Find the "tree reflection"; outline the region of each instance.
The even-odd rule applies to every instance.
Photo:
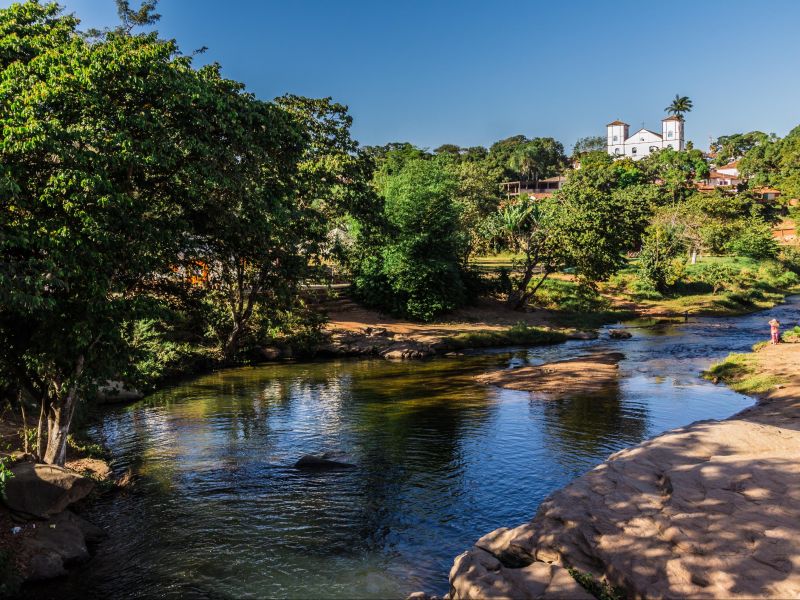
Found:
[[[648,428],[649,412],[645,404],[625,403],[618,379],[602,393],[589,396],[577,396],[560,400],[531,400],[531,409],[542,410],[543,432],[546,442],[556,450],[554,457],[567,470],[574,473],[584,472],[586,468],[603,460],[616,449],[635,444],[644,438]]]

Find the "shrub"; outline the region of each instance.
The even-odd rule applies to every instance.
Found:
[[[778,245],[772,234],[772,229],[770,225],[758,219],[751,219],[746,222],[733,239],[728,242],[726,250],[735,255],[759,259],[775,258],[778,253]]]
[[[657,291],[651,282],[640,278],[635,278],[630,285],[630,293],[635,299],[642,300],[658,300],[663,298],[663,294]]]
[[[4,456],[0,458],[0,497],[5,498],[5,490],[6,484],[9,479],[15,477],[9,466],[12,460],[10,456]]]
[[[796,326],[784,332],[781,337],[782,341],[789,343],[796,343],[800,342],[800,326]]]
[[[610,303],[589,285],[556,279],[548,279],[540,286],[534,298],[534,304],[544,308],[569,312],[589,312],[602,311],[608,309]]]
[[[199,347],[184,341],[179,341],[175,326],[162,319],[143,319],[131,323],[129,327],[129,343],[133,350],[134,361],[125,374],[125,379],[129,380],[134,386],[143,391],[154,389],[157,384],[171,377],[195,370],[199,362],[204,359],[205,354]]]
[[[778,259],[785,268],[797,274],[800,274],[800,247],[796,246],[787,246],[782,248],[779,254]]]
[[[732,266],[718,263],[711,263],[698,266],[693,273],[693,279],[710,285],[712,289],[712,295],[716,295],[717,292],[725,289],[729,289],[735,282],[740,272],[739,269]]]
[[[684,273],[686,260],[682,257],[683,247],[674,228],[657,225],[650,228],[645,236],[639,258],[639,271],[641,278],[650,284],[656,291],[663,293],[680,280]]]

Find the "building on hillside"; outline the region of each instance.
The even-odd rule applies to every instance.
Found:
[[[718,173],[736,178],[740,178],[740,173],[738,167],[738,160],[725,165],[717,167],[716,170]]]
[[[719,187],[732,188],[736,188],[742,183],[742,179],[737,176],[721,172],[717,170],[711,170],[708,177],[704,179],[700,187],[701,189],[706,188],[711,188],[711,189]]]
[[[773,188],[765,187],[760,187],[753,190],[754,193],[759,196],[761,200],[766,201],[771,201],[777,199],[781,195],[781,191],[777,189]]]
[[[555,191],[559,190],[567,180],[566,176],[556,176],[535,181],[519,181],[505,182],[501,184],[501,189],[505,193],[507,198],[516,197],[523,193],[535,199],[541,199],[551,197]]]
[[[658,150],[669,147],[678,150],[685,150],[684,121],[680,118],[673,115],[662,120],[662,130],[660,134],[644,128],[629,136],[629,125],[619,120],[613,121],[607,125],[607,150],[610,155],[617,157],[627,157],[637,160],[645,157]]]

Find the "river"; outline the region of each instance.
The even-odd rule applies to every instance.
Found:
[[[737,318],[695,318],[684,324],[626,323],[631,340],[610,340],[605,329],[595,341],[572,341],[555,346],[497,350],[400,364],[379,359],[272,365],[221,371],[155,394],[135,404],[107,410],[89,435],[110,447],[116,472],[131,468],[141,478],[132,491],[102,498],[84,514],[110,532],[91,562],[72,571],[70,577],[30,589],[31,597],[122,598],[150,597],[213,598],[273,597],[290,598],[401,598],[413,590],[445,593],[451,561],[483,534],[502,526],[515,526],[531,518],[546,495],[604,460],[610,454],[664,431],[700,419],[722,419],[752,404],[752,399],[699,379],[699,371],[731,351],[747,351],[753,343],[768,337],[771,316],[794,326],[800,314],[800,299],[769,311]],[[624,352],[618,383],[599,396],[542,402],[526,393],[477,385],[472,377],[483,372],[574,357],[601,348]],[[292,467],[302,454],[324,451],[345,453],[356,469],[311,474]]]

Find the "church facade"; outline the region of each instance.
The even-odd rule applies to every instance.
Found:
[[[676,116],[671,116],[662,120],[661,134],[656,132],[643,128],[631,135],[629,133],[629,125],[619,120],[607,124],[607,150],[610,155],[620,157],[627,157],[638,160],[647,156],[657,150],[668,147],[677,150],[685,150],[684,127],[684,121]]]

